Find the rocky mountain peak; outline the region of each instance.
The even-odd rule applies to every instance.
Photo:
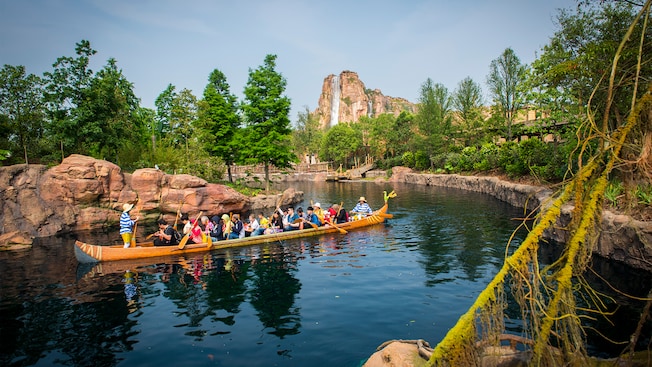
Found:
[[[341,122],[358,122],[361,116],[373,117],[387,113],[397,116],[403,111],[415,113],[415,105],[403,98],[384,96],[379,89],[367,89],[356,72],[345,70],[338,75],[332,74],[327,76],[324,80],[320,97],[318,103],[318,107],[313,113],[318,115],[321,127],[331,127]]]

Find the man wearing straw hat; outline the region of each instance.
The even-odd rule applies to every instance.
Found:
[[[356,217],[361,217],[359,218],[369,215],[371,215],[373,212],[371,208],[368,204],[365,197],[361,195],[358,202],[354,208],[352,209],[351,213],[356,215]]]
[[[124,248],[129,248],[130,246],[132,236],[133,232],[133,228],[135,224],[138,219],[138,217],[132,220],[128,212],[133,208],[134,204],[125,203],[123,206],[123,211],[120,217],[120,234],[123,240]]]

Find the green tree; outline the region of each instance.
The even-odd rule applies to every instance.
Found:
[[[429,158],[435,154],[447,151],[450,143],[450,134],[452,122],[451,105],[451,98],[446,87],[439,83],[435,83],[429,78],[422,84],[420,92],[418,112],[415,118],[419,134],[419,138],[416,142],[418,149],[426,153]]]
[[[460,127],[460,134],[464,140],[465,147],[477,143],[477,138],[480,132],[479,130],[482,125],[482,114],[483,100],[481,86],[468,77],[460,81],[452,97],[452,104],[458,115]]]
[[[323,159],[333,161],[338,165],[342,165],[346,167],[350,160],[358,149],[362,146],[362,138],[359,131],[357,131],[348,124],[346,123],[339,123],[332,127],[326,132],[321,144],[320,155]]]
[[[195,147],[199,141],[195,133],[197,130],[196,125],[198,118],[198,103],[196,98],[189,89],[184,88],[177,94],[173,97],[170,113],[170,132],[169,136],[177,146],[183,146],[188,154],[191,146]]]
[[[156,112],[155,119],[157,123],[154,130],[156,138],[160,139],[172,131],[171,124],[173,103],[176,97],[177,99],[176,87],[169,83],[165,90],[158,95],[155,101]]]
[[[45,99],[50,122],[48,127],[49,133],[56,142],[60,143],[62,152],[87,154],[89,152],[85,149],[86,135],[89,129],[79,123],[79,119],[77,107],[84,103],[85,90],[89,87],[93,77],[93,72],[89,67],[90,57],[98,52],[91,48],[90,42],[85,39],[76,44],[75,50],[77,57],[60,57],[53,65],[53,71],[44,73],[45,84]]]
[[[521,64],[520,60],[511,48],[506,48],[499,58],[492,60],[489,74],[487,78],[487,83],[497,111],[503,119],[507,127],[508,140],[512,141],[512,126],[517,113],[524,103],[524,98],[525,94],[522,90],[522,85],[525,79],[526,71],[526,66]]]
[[[34,155],[39,154],[42,150],[45,121],[45,112],[42,91],[42,79],[32,74],[27,75],[24,66],[17,66],[5,65],[0,71],[0,113],[3,117],[4,125],[0,130],[0,147],[9,152],[3,156],[11,155],[12,159],[7,163],[18,163],[17,158],[24,154],[25,163],[28,163],[28,152]]]
[[[238,154],[238,147],[241,121],[238,112],[237,98],[230,91],[225,75],[217,69],[214,69],[209,76],[209,82],[204,90],[203,99],[199,109],[199,123],[202,140],[205,149],[213,156],[220,157],[226,164],[229,182],[233,182],[231,170],[231,165],[236,161]]]
[[[134,118],[134,114],[139,108],[139,101],[133,91],[133,84],[129,82],[118,68],[115,59],[110,58],[106,66],[102,69],[92,78],[89,86],[82,91],[83,99],[77,107],[76,112],[78,126],[82,127],[84,133],[83,138],[85,149],[94,156],[100,158],[110,157],[112,161],[118,162],[118,153],[121,147],[125,145],[127,141],[139,142],[144,133],[142,125],[136,125],[140,121]]]
[[[242,106],[246,124],[245,139],[242,148],[246,162],[254,164],[263,163],[265,172],[266,190],[269,191],[269,166],[272,165],[278,168],[289,168],[292,162],[298,162],[297,157],[291,150],[291,133],[289,115],[291,105],[289,97],[283,95],[287,82],[283,76],[275,70],[276,66],[276,55],[269,54],[265,57],[264,64],[254,71],[250,69],[247,83],[244,90],[245,102]]]
[[[362,139],[362,146],[368,149],[368,153],[377,160],[388,156],[388,152],[392,130],[395,126],[396,122],[396,118],[391,114],[382,114],[374,118],[362,116],[357,123],[353,127],[360,132]]]
[[[303,111],[299,111],[296,126],[292,133],[292,144],[296,153],[303,157],[307,156],[312,157],[319,152],[321,141],[324,135],[324,133],[319,125],[319,119],[313,114],[311,114],[307,106],[305,106]]]
[[[386,130],[387,142],[387,155],[390,157],[399,157],[409,149],[413,137],[412,124],[415,116],[403,110],[395,120],[393,124],[387,132]]]

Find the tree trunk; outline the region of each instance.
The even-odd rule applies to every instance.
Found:
[[[269,163],[265,161],[264,166],[265,178],[266,186],[265,191],[266,189],[266,193],[269,193],[270,188],[269,169]]]
[[[231,168],[231,164],[227,164],[227,167],[228,179],[230,183],[233,183]]]

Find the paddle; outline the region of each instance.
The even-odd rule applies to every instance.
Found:
[[[303,218],[298,218],[293,221],[293,223],[295,223],[302,222],[310,224],[313,228],[317,229],[319,227],[316,224]]]
[[[206,233],[207,239],[207,248],[211,248],[213,244],[212,239],[210,232],[209,230],[208,232],[208,225],[206,226],[207,230],[207,235]]]
[[[192,230],[198,225],[198,221],[201,216],[203,213],[204,212],[200,212],[193,223],[193,224],[189,232],[183,237],[178,246],[179,249],[184,249],[189,239],[192,234]]]
[[[138,216],[134,225],[132,236],[130,242],[130,248],[136,247],[136,233],[137,229],[138,221],[137,222]],[[136,204],[137,204],[139,200],[137,197],[135,205]]]
[[[336,223],[332,221],[332,218],[331,218],[328,223],[335,227],[341,234],[346,234],[349,233],[345,230],[339,227]],[[339,217],[339,214],[342,209],[343,202],[341,202],[341,203],[335,218],[337,221],[337,217]]]
[[[138,222],[136,221],[134,225],[134,227],[130,243],[130,247],[136,247],[136,234]]]
[[[339,227],[336,223],[332,222],[330,219],[328,223],[335,227],[341,234],[346,234],[349,233],[345,230]]]

